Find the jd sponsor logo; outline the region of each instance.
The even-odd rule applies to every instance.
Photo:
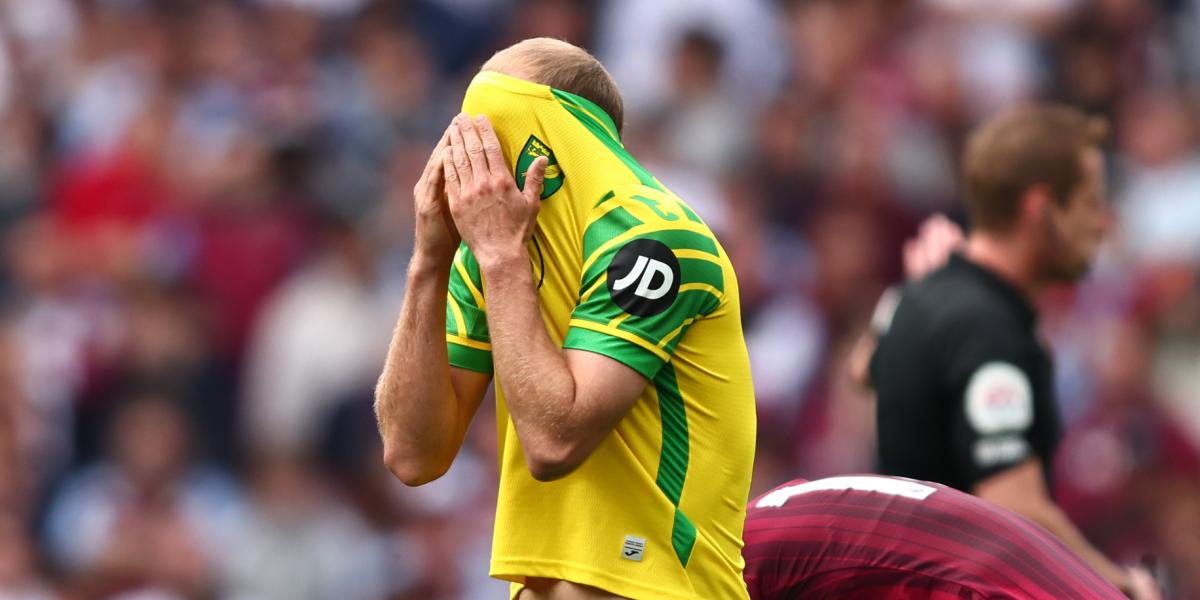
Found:
[[[678,294],[680,281],[680,269],[678,261],[673,252],[663,243],[649,239],[638,239],[628,243],[618,251],[607,270],[607,284],[611,297],[615,303],[628,313],[639,316],[652,316],[663,312],[671,306]]]

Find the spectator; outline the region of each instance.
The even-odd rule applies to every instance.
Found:
[[[229,537],[218,556],[220,575],[219,596],[232,599],[269,598],[315,599],[342,598],[349,600],[380,598],[389,595],[388,574],[392,567],[383,537],[372,531],[334,495],[325,490],[320,479],[304,461],[279,455],[269,455],[257,460],[252,477],[250,503],[245,524]]]
[[[56,595],[44,580],[36,565],[34,541],[20,519],[9,513],[0,513],[0,597],[9,600],[52,600]]]
[[[46,542],[51,558],[87,594],[114,594],[144,589],[163,589],[186,595],[205,593],[213,586],[214,561],[229,550],[233,534],[242,524],[240,496],[224,475],[189,460],[190,433],[174,398],[147,393],[133,397],[115,414],[109,433],[110,447],[105,459],[68,479],[48,508]]]
[[[392,308],[384,304],[376,288],[370,246],[349,224],[330,219],[323,228],[323,247],[316,258],[267,301],[247,364],[244,431],[249,445],[299,456],[312,451],[325,432],[322,427],[350,392],[370,386],[387,347]]]

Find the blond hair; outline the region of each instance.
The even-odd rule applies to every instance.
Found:
[[[598,60],[584,49],[561,40],[543,37],[526,39],[498,52],[485,62],[481,70],[495,71],[546,85],[585,98],[600,107],[613,121],[619,134],[623,126],[623,102],[615,81]]]

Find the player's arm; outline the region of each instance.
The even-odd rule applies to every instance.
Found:
[[[419,485],[440,477],[450,466],[462,443],[471,420],[490,382],[489,374],[450,366],[446,338],[446,313],[447,293],[458,237],[446,213],[441,164],[443,151],[448,145],[448,137],[442,137],[414,190],[414,206],[416,214],[416,241],[409,269],[404,301],[393,335],[384,367],[376,388],[375,409],[387,467],[407,485]]]
[[[648,382],[640,373],[611,358],[583,351],[559,351],[548,336],[541,316],[532,270],[525,248],[535,226],[546,162],[546,158],[538,158],[529,169],[523,191],[516,188],[491,125],[484,119],[473,122],[465,115],[460,115],[451,131],[451,149],[443,160],[451,211],[468,247],[473,251],[488,287],[487,323],[501,388],[533,477],[549,481],[566,475],[579,466],[631,407]]]
[[[1036,523],[1054,535],[1114,586],[1135,598],[1148,597],[1140,593],[1135,595],[1131,574],[1105,557],[1100,551],[1093,547],[1051,498],[1046,487],[1042,462],[1036,458],[1032,458],[992,476],[976,484],[972,491],[974,495],[1018,513]]]
[[[531,473],[537,479],[547,481],[560,478],[576,470],[625,415],[647,385],[647,380],[635,370],[609,357],[587,351],[567,349],[560,352],[547,335],[538,306],[529,260],[523,256],[509,260],[497,260],[483,267],[492,299],[488,314],[494,357],[500,373],[499,380]]]

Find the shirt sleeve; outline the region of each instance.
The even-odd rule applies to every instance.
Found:
[[[671,357],[691,324],[725,305],[724,257],[711,232],[687,206],[669,197],[621,196],[610,194],[593,209],[583,240],[583,264],[580,290],[563,347],[586,350],[614,358],[651,380]]]
[[[976,325],[963,335],[960,343],[952,345],[955,350],[947,371],[950,398],[954,399],[951,438],[956,462],[966,484],[972,486],[996,474],[1026,461],[1034,455],[1035,407],[1051,399],[1036,396],[1046,392],[1035,385],[1037,372],[1036,349],[1030,347],[1031,341],[1018,332],[993,324],[982,326]]]
[[[493,372],[491,347],[486,318],[486,304],[483,293],[482,277],[477,262],[464,243],[456,253],[450,276],[446,306],[446,337],[449,362],[453,366],[488,374]]]

